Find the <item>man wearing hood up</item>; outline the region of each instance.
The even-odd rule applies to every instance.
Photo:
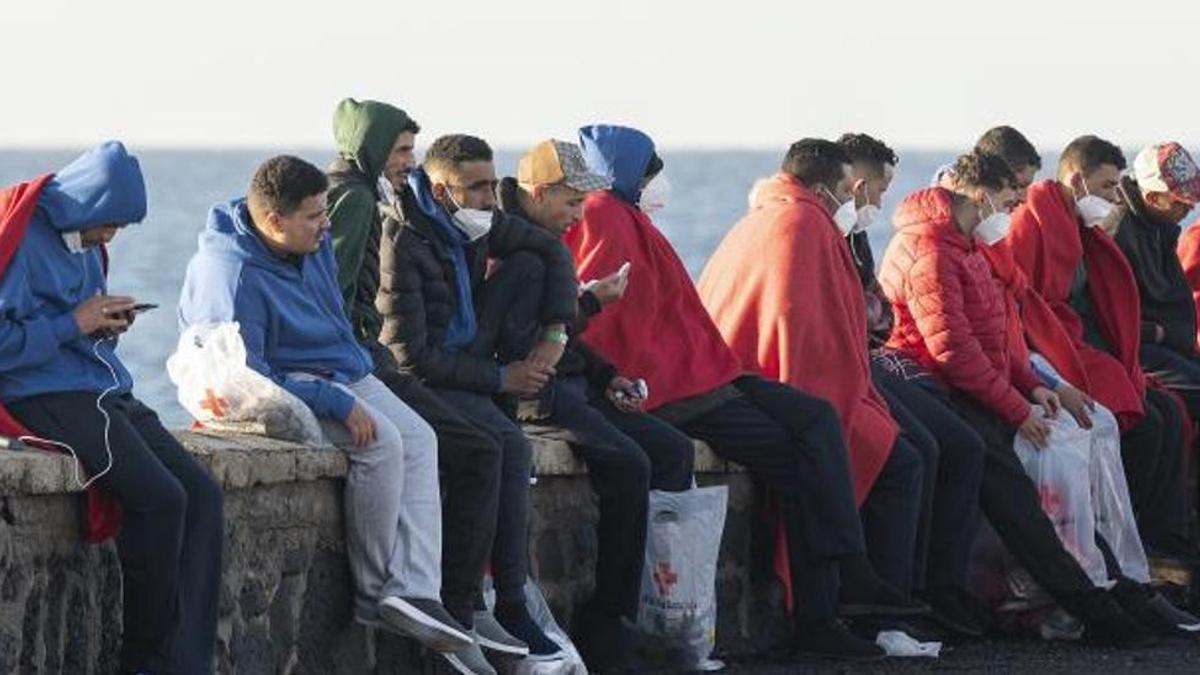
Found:
[[[141,221],[146,213],[146,192],[139,163],[119,142],[109,142],[88,151],[61,171],[0,193],[0,432],[22,436],[28,443],[71,452],[104,494],[116,500],[123,509],[123,527],[117,540],[123,580],[123,630],[120,672],[212,673],[220,582],[223,524],[221,488],[203,467],[165,430],[155,413],[132,395],[132,377],[115,352],[117,336],[129,329],[136,313],[133,297],[107,295],[105,246],[128,224]]]
[[[647,214],[665,204],[661,160],[647,134],[624,126],[596,125],[580,129],[580,141],[591,169],[611,179],[613,188],[589,195],[580,221],[567,231],[565,240],[573,252],[581,278],[604,277],[630,261],[629,289],[622,300],[591,319],[583,338],[624,372],[638,373],[650,386],[646,409],[713,447],[717,453],[761,476],[780,498],[788,551],[786,568],[780,575],[792,588],[786,600],[796,608],[796,649],[802,653],[852,659],[876,659],[884,654],[878,646],[854,636],[835,618],[839,610],[839,571],[842,613],[907,614],[922,610],[878,577],[867,557],[839,422],[833,406],[785,385],[747,374],[706,311],[681,260]]]
[[[180,331],[197,324],[237,322],[246,350],[247,364],[310,406],[330,442],[346,451],[349,464],[345,490],[347,549],[354,586],[354,617],[358,622],[411,636],[440,653],[468,649],[474,641],[440,603],[441,520],[437,474],[437,444],[433,429],[371,374],[373,363],[347,321],[338,284],[326,213],[327,178],[319,169],[294,156],[278,156],[264,162],[255,173],[246,196],[212,207],[197,251],[189,263],[179,302]]]
[[[562,649],[537,626],[526,609],[524,590],[528,567],[528,512],[531,445],[513,418],[517,398],[527,401],[550,395],[546,384],[554,373],[567,339],[566,326],[575,319],[578,286],[569,253],[556,237],[527,222],[495,210],[497,180],[491,147],[482,139],[464,134],[451,134],[437,138],[428,149],[421,166],[412,171],[384,212],[380,289],[376,302],[384,320],[380,338],[404,370],[413,372],[462,415],[495,439],[502,447],[500,490],[491,563],[497,594],[494,616],[506,632],[527,645],[530,659],[558,659]]]
[[[438,438],[438,462],[444,489],[443,505],[442,598],[446,609],[463,627],[477,631],[479,644],[521,656],[527,650],[482,613],[476,623],[476,603],[496,527],[495,513],[499,487],[500,444],[425,386],[415,374],[403,372],[390,351],[378,341],[384,319],[374,304],[380,285],[381,202],[404,186],[415,164],[414,142],[420,126],[402,110],[385,103],[348,99],[339,102],[334,115],[334,133],[339,154],[328,170],[331,185],[328,200],[334,252],[338,265],[338,280],[349,321],[357,337],[373,358],[374,374],[433,428]],[[468,654],[447,657],[465,663]],[[483,655],[471,653],[472,660],[479,664]]]

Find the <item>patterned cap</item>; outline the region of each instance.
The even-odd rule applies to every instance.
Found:
[[[548,185],[562,183],[576,190],[587,192],[611,188],[611,180],[590,171],[579,147],[574,144],[553,139],[549,139],[538,143],[520,159],[517,172],[517,182],[526,185]]]
[[[1200,202],[1200,170],[1189,153],[1177,142],[1167,142],[1150,146],[1142,150],[1135,159],[1133,168],[1135,180],[1143,190],[1168,193],[1172,197],[1190,205]]]

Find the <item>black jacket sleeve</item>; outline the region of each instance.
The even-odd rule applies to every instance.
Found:
[[[570,252],[558,238],[548,232],[517,217],[509,214],[501,214],[496,220],[488,236],[489,256],[500,259],[519,251],[527,251],[537,254],[545,263],[546,273],[543,301],[541,305],[540,317],[543,324],[559,323],[572,324],[575,320],[578,301],[578,285],[575,268]]]
[[[424,279],[430,278],[440,279],[443,274],[440,263],[428,244],[415,235],[406,235],[403,223],[394,218],[387,218],[384,224],[380,257],[381,279],[375,306],[384,318],[379,341],[386,345],[404,370],[414,372],[430,385],[488,393],[498,392],[501,386],[500,367],[495,361],[460,352],[448,352],[429,338],[427,300],[424,294]]]

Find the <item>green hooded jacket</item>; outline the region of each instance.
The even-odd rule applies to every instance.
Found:
[[[333,126],[338,156],[328,170],[331,183],[328,199],[334,249],[338,267],[338,281],[344,298],[347,315],[359,339],[369,344],[376,342],[381,323],[373,304],[379,284],[379,252],[381,225],[377,207],[379,197],[377,183],[397,138],[405,129],[416,130],[416,125],[404,111],[388,104],[375,101],[359,101],[348,98],[339,103],[334,113]]]

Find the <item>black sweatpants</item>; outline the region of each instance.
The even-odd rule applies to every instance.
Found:
[[[1169,545],[1185,538],[1187,530],[1187,508],[1185,486],[1183,443],[1183,417],[1178,403],[1167,393],[1148,387],[1145,402],[1145,416],[1139,424],[1121,436],[1121,452],[1131,498],[1140,533],[1145,544],[1152,547]]]
[[[500,441],[473,422],[413,376],[390,369],[376,371],[375,375],[397,396],[432,427],[438,439],[438,462],[442,488],[442,601],[447,610],[464,625],[470,626],[496,531],[502,451]]]
[[[933,392],[979,434],[986,444],[986,451],[980,495],[982,509],[1008,550],[1016,559],[1052,597],[1070,611],[1078,607],[1081,596],[1095,587],[1076,560],[1063,546],[1052,524],[1041,507],[1036,487],[1025,471],[1013,448],[1013,442],[1016,431],[991,412],[964,394],[947,392],[930,381],[927,391]]]
[[[920,450],[926,462],[923,519],[918,533],[913,585],[917,590],[965,586],[972,545],[978,528],[980,491],[986,451],[983,439],[956,413],[915,382],[904,380],[886,369],[875,367],[873,373],[875,384],[888,403],[893,417]]]
[[[586,462],[590,481],[599,501],[598,545],[593,602],[595,608],[611,616],[623,616],[636,621],[645,554],[649,490],[683,491],[691,487],[694,452],[693,441],[672,426],[647,414],[623,413],[602,397],[589,400],[586,382],[580,376],[556,379],[552,412],[549,418],[523,424],[525,433],[542,438],[567,442]]]
[[[709,444],[719,456],[742,465],[765,482],[779,498],[787,535],[795,604],[798,615],[807,620],[828,620],[836,615],[838,603],[838,558],[866,552],[863,531],[855,503],[846,450],[837,415],[830,404],[783,384],[748,375],[734,382],[743,396],[731,400],[706,413],[679,425],[684,432]]]
[[[111,468],[96,484],[121,504],[125,517],[116,543],[122,571],[124,604],[121,669],[130,672],[211,673],[221,584],[223,532],[222,490],[209,473],[165,430],[156,414],[130,394],[106,397],[102,404],[111,422],[109,437],[113,463]],[[35,435],[70,445],[89,475],[96,475],[108,465],[103,417],[96,407],[98,392],[71,392],[36,396],[6,404],[13,416]]]

